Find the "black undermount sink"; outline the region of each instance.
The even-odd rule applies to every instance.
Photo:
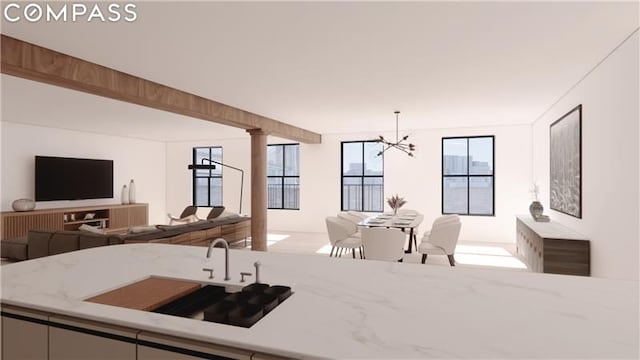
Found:
[[[292,294],[290,287],[277,285],[271,287],[269,284],[255,283],[242,288],[240,292],[228,292],[224,286],[206,285],[191,293],[175,300],[152,311],[152,312],[213,322],[249,328],[286,299]]]

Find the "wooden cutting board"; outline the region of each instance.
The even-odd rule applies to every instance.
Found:
[[[151,311],[176,299],[200,289],[200,284],[192,282],[151,277],[149,278],[84,300],[90,302],[146,311]]]

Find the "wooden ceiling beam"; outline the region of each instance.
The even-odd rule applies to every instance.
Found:
[[[68,55],[1,34],[1,73],[122,101],[243,129],[259,129],[268,134],[305,143],[317,144],[321,142],[321,135],[316,133],[196,95],[160,84],[132,75]]]

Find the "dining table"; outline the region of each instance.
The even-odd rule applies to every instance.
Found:
[[[409,232],[409,243],[408,247],[405,251],[406,254],[412,253],[412,249],[413,241],[416,241],[416,251],[417,249],[417,229],[425,217],[421,214],[415,213],[407,213],[399,215],[394,215],[390,213],[383,213],[378,215],[372,216],[361,221],[356,225],[366,227],[377,227],[396,228],[401,229],[404,233],[408,228]]]

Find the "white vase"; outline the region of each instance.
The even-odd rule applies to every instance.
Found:
[[[129,189],[129,203],[131,204],[135,204],[136,202],[136,191],[135,184],[133,179],[130,180]]]
[[[128,185],[123,185],[122,191],[121,194],[121,203],[124,204],[129,204],[129,192],[127,186]]]
[[[33,200],[29,199],[18,199],[12,202],[12,206],[13,210],[18,212],[31,211],[35,209],[35,203]]]

